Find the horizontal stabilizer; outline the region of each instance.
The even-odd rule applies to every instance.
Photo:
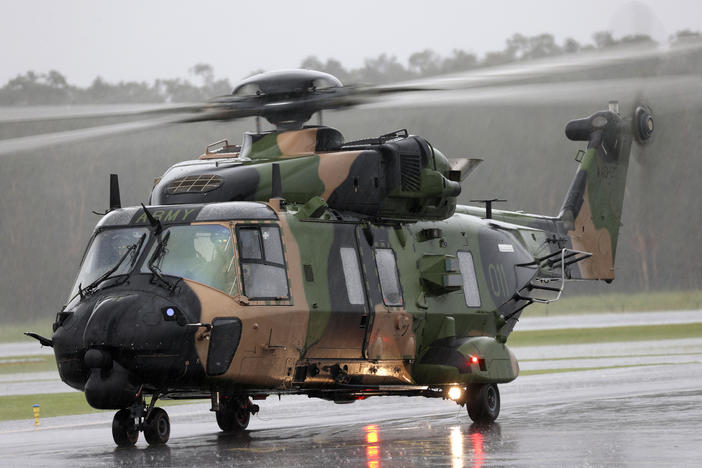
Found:
[[[449,174],[449,180],[457,182],[462,182],[479,164],[483,162],[483,160],[478,158],[453,158],[449,160],[451,167]]]

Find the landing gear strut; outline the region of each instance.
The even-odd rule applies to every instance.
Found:
[[[216,412],[216,419],[219,426],[222,431],[235,433],[240,432],[246,429],[249,423],[251,414],[256,414],[259,410],[258,405],[253,404],[247,396],[214,393],[212,398],[213,406],[212,410]]]
[[[157,399],[157,395],[153,395],[151,403],[147,408],[143,398],[138,400],[128,408],[121,409],[114,415],[112,426],[112,432],[115,443],[120,447],[129,447],[135,445],[139,436],[139,432],[143,431],[146,440],[149,445],[157,445],[164,444],[169,440],[170,432],[170,421],[166,411],[161,408],[153,406]]]
[[[471,419],[477,423],[490,423],[495,421],[499,415],[500,407],[500,396],[498,388],[496,384],[472,384],[468,389],[467,411]]]

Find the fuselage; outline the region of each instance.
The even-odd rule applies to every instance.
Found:
[[[443,221],[404,223],[377,223],[325,209],[314,217],[304,216],[303,207],[278,203],[232,202],[201,205],[152,206],[146,209],[163,224],[158,236],[140,207],[111,211],[99,224],[87,252],[71,299],[57,321],[54,346],[62,378],[74,387],[94,393],[95,407],[117,407],[125,405],[105,388],[128,382],[127,388],[203,397],[215,389],[243,389],[314,394],[330,387],[431,386],[510,381],[518,375],[518,364],[504,343],[513,325],[503,319],[521,306],[512,296],[532,280],[537,270],[524,239],[540,231],[459,213]],[[114,275],[88,288],[126,249],[137,243]]]

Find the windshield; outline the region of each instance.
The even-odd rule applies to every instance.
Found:
[[[190,279],[207,285],[233,296],[236,290],[236,272],[233,253],[232,241],[229,228],[216,224],[200,225],[174,226],[163,231],[162,236],[169,235],[163,254],[155,260],[153,265],[160,273]],[[150,272],[147,259],[141,271],[146,273]],[[147,258],[151,258],[156,248],[155,244]]]
[[[120,260],[131,247],[132,251],[111,275],[128,274],[146,242],[140,243],[141,237],[148,233],[148,229],[141,227],[122,228],[105,230],[98,233],[94,238],[83,261],[82,265],[69,297],[73,298],[78,292],[79,286],[85,288],[117,265]],[[136,246],[140,247],[137,253]]]

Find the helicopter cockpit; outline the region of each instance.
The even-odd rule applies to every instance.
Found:
[[[144,227],[125,227],[100,231],[96,234],[87,251],[69,297],[69,301],[77,295],[98,286],[99,280],[112,276],[117,276],[129,273],[142,252],[148,236],[148,229]]]
[[[154,260],[152,266],[158,269],[161,274],[190,279],[209,286],[233,296],[237,289],[235,265],[230,231],[227,227],[217,224],[202,224],[200,225],[191,225],[173,226],[166,229],[161,235],[165,240],[168,235],[166,244],[161,255],[156,254],[157,243],[153,244],[141,268],[141,273],[151,273],[149,263]]]

